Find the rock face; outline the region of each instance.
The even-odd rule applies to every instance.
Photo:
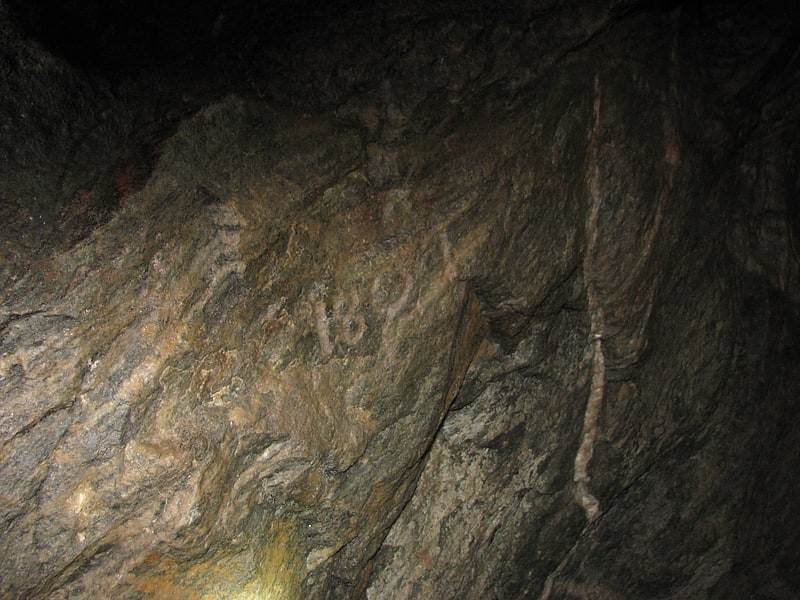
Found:
[[[494,8],[474,3],[457,12],[435,3],[339,7],[335,13],[294,13],[278,42],[233,34],[272,15],[205,5],[217,26],[208,47],[179,61],[115,79],[75,68],[29,36],[22,14],[2,4],[2,234],[0,326],[0,598],[332,598],[793,598],[800,582],[795,562],[800,546],[800,410],[798,215],[798,27],[776,6],[749,15],[732,3],[698,9],[608,1],[590,8],[568,2]],[[216,83],[199,83],[202,66]]]

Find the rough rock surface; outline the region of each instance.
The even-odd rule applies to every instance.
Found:
[[[292,12],[201,3],[193,52],[117,76],[59,56],[30,34],[30,14],[0,2],[0,116],[0,216],[0,598],[210,598],[793,598],[800,585],[800,482],[795,475],[800,449],[800,343],[798,25],[775,3],[750,14],[734,2],[695,9],[675,4],[608,1],[513,4],[377,3]]]

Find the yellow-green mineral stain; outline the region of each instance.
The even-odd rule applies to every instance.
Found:
[[[293,534],[298,530],[293,525],[278,521],[272,524],[264,546],[256,554],[258,565],[256,578],[245,586],[241,596],[236,597],[236,600],[301,600],[301,570],[303,565],[302,554]]]
[[[181,564],[173,558],[154,553],[148,556],[137,573],[131,575],[128,581],[148,598],[159,599],[168,597],[172,600],[301,600],[301,581],[303,570],[303,552],[296,537],[297,527],[293,522],[274,521],[260,540],[252,540],[249,550],[220,549],[204,561],[190,565]]]

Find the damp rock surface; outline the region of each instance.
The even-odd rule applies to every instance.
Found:
[[[795,20],[774,2],[757,11],[730,2],[696,9],[668,3],[462,3],[337,3],[325,9],[197,5],[174,40],[165,19],[150,37],[165,56],[139,56],[119,45],[93,66],[86,53],[70,54],[37,11],[0,0],[0,215],[0,597],[18,599],[413,598],[792,598],[800,584],[795,558],[800,548],[798,303],[798,73]],[[83,20],[82,31],[110,31],[105,12]],[[128,27],[149,22],[145,12],[126,14]],[[113,29],[126,41],[125,21]]]

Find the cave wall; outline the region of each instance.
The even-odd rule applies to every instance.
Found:
[[[10,598],[731,598],[790,598],[798,587],[798,397],[797,124],[797,35],[777,5],[754,16],[724,2],[699,10],[661,4],[564,2],[491,8],[480,3],[341,7],[341,13],[298,20],[272,46],[252,33],[229,59],[202,54],[115,80],[64,60],[25,33],[4,3],[1,106],[4,123],[0,193],[3,215],[0,322],[0,593]]]

